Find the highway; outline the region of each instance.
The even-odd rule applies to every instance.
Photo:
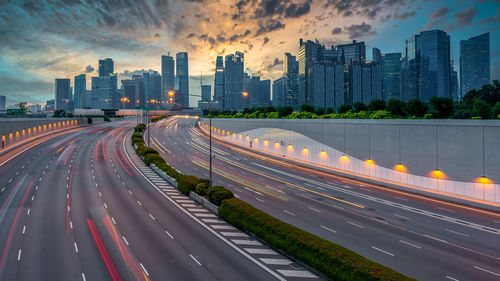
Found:
[[[283,265],[272,265],[277,261],[286,261],[285,257],[273,252],[244,234],[215,219],[197,219],[214,215],[201,213],[207,211],[189,202],[190,210],[172,200],[187,201],[189,197],[183,197],[171,188],[169,192],[160,192],[157,185],[149,178],[157,178],[140,165],[130,143],[130,135],[136,119],[101,124],[73,130],[52,136],[0,156],[0,280],[207,280],[286,280],[298,280],[299,273],[317,280],[322,279],[302,269],[294,271],[289,262]],[[234,240],[246,245],[255,244],[262,251],[272,255],[272,260],[249,254],[251,249],[235,246]],[[223,235],[242,237],[238,240],[223,237]],[[216,228],[226,231],[217,233]]]
[[[283,162],[214,140],[213,144],[214,162],[214,184],[224,186],[232,190],[235,196],[284,221],[348,248],[370,259],[383,264],[418,280],[500,280],[500,214],[446,202],[345,178]],[[208,138],[196,125],[197,120],[193,118],[174,118],[159,121],[151,129],[151,143],[169,163],[183,173],[208,178]]]

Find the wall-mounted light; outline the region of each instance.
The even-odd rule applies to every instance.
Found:
[[[303,150],[304,153],[308,153],[308,151],[307,147],[304,147]]]
[[[343,161],[347,161],[349,159],[344,153],[341,157],[341,158]]]
[[[275,145],[275,147],[278,148],[280,147],[279,141],[278,143],[276,140]]]
[[[323,155],[323,157],[327,155],[327,153],[323,150],[322,149],[320,153],[322,157]]]
[[[493,183],[490,179],[485,176],[481,176],[481,177],[477,179],[477,182],[483,184],[489,184]]]
[[[369,157],[366,161],[366,163],[370,165],[374,165],[376,163],[371,159]]]
[[[401,163],[397,163],[399,164],[395,165],[394,169],[400,172],[406,172],[407,170],[405,166]]]
[[[288,146],[288,150],[293,150],[293,147],[290,143]]]
[[[439,178],[437,179],[445,177],[444,173],[440,170],[438,169],[436,169],[432,171],[432,175],[436,178]]]

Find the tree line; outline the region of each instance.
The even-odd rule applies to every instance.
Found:
[[[412,99],[407,102],[396,99],[389,99],[387,102],[383,100],[374,100],[368,104],[357,102],[353,104],[344,104],[335,109],[331,107],[326,108],[320,107],[316,107],[306,104],[301,105],[298,111],[289,106],[281,107],[277,107],[270,106],[266,107],[246,108],[241,112],[234,110],[213,111],[203,110],[205,116],[211,115],[216,118],[280,118],[303,119],[315,118],[330,119],[402,119],[406,118],[411,119],[500,119],[500,84],[497,79],[490,84],[485,85],[477,90],[471,90],[463,97],[462,101],[454,101],[450,98],[436,97],[432,97],[427,103],[418,99]]]

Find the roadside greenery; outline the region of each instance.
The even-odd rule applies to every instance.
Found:
[[[320,107],[316,108],[307,104],[302,105],[296,112],[291,106],[276,108],[272,106],[266,107],[249,108],[245,109],[241,112],[225,110],[210,112],[204,109],[204,115],[207,116],[211,115],[215,118],[259,118],[274,119],[278,118],[293,119],[500,119],[500,82],[496,80],[491,84],[485,85],[478,90],[473,90],[467,93],[460,102],[453,101],[452,99],[440,97],[433,97],[427,103],[418,99],[413,99],[406,102],[396,99],[391,99],[387,101],[381,100],[374,100],[368,104],[357,102],[353,104],[344,104],[338,107],[336,111],[332,108],[324,108]]]
[[[369,260],[341,246],[314,235],[277,219],[245,202],[235,198],[231,191],[222,186],[212,186],[210,189],[208,179],[203,179],[190,175],[183,175],[167,164],[154,148],[146,147],[142,136],[145,126],[139,124],[132,135],[132,144],[136,146],[136,153],[142,157],[147,165],[153,164],[168,175],[176,180],[178,190],[185,194],[194,192],[201,196],[206,196],[210,202],[219,207],[218,212],[219,216],[238,228],[254,235],[261,239],[271,246],[304,263],[320,272],[332,280],[413,280],[387,267]]]
[[[385,266],[369,260],[358,254],[350,250],[279,220],[241,200],[233,198],[223,201],[218,210],[219,216],[226,220],[234,226],[256,236],[275,248],[319,271],[331,280],[357,280],[361,281],[372,280],[413,280]]]

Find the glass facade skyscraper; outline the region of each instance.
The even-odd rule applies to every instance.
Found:
[[[112,59],[110,58],[106,58],[106,59],[98,61],[99,66],[98,70],[100,78],[101,77],[109,76],[112,73],[114,73],[114,63]]]
[[[223,109],[243,109],[245,106],[245,101],[241,94],[243,90],[244,70],[244,53],[236,51],[235,54],[225,55],[224,82],[224,102]]]
[[[55,79],[55,110],[63,110],[68,111],[69,107],[70,95],[70,79]]]
[[[484,85],[490,83],[490,47],[489,32],[475,37],[460,41],[460,79],[461,93],[462,97],[471,90],[480,88]]]
[[[175,90],[174,85],[175,69],[175,65],[173,57],[169,55],[162,55],[161,60],[161,68],[162,90],[162,98],[166,98],[169,91],[171,91]]]
[[[285,84],[285,93],[283,99],[283,106],[291,106],[294,108],[299,108],[299,98],[298,71],[299,65],[297,61],[295,56],[293,56],[289,53],[285,53],[283,57],[283,75],[286,79]]]
[[[86,87],[86,76],[85,74],[81,74],[79,75],[74,77],[74,107],[77,108],[81,108],[90,107],[90,105],[86,105],[85,101]]]
[[[382,55],[381,71],[382,73],[382,99],[386,100],[386,101],[392,98],[398,99],[402,99],[400,94],[401,76],[401,53],[387,53]]]
[[[189,107],[189,80],[188,57],[188,52],[180,52],[176,54],[176,75],[179,80],[179,86],[178,91],[175,97],[176,106],[180,107],[185,108]]]

